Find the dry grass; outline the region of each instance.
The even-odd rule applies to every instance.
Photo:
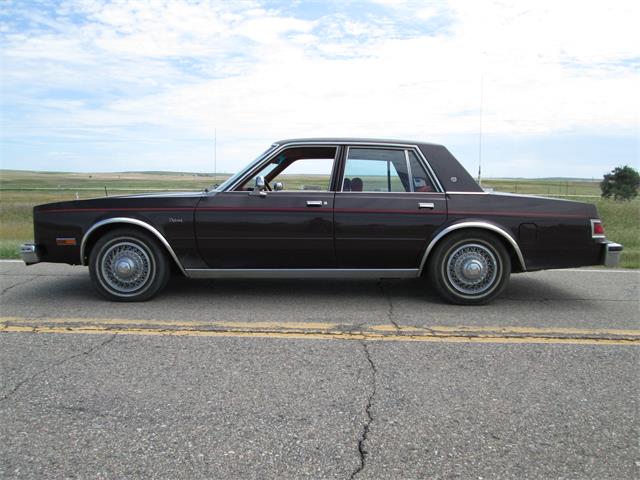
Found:
[[[51,202],[75,199],[76,191],[81,199],[103,196],[105,185],[112,194],[124,194],[156,189],[187,190],[200,190],[214,183],[214,177],[189,174],[159,173],[83,174],[0,171],[0,258],[18,258],[19,244],[33,240],[32,209],[34,205]],[[598,198],[599,188],[597,182],[581,181],[515,180],[485,180],[482,185],[500,191],[543,195],[593,195],[589,198],[579,198],[579,200],[595,203],[603,220],[608,237],[624,245],[621,266],[629,268],[640,268],[640,199],[629,202],[618,202]],[[321,179],[312,175],[299,175],[288,178],[285,182],[288,188],[300,189],[318,183]],[[219,175],[215,182],[219,183],[227,176]]]

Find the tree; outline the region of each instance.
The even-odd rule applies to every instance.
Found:
[[[609,173],[605,174],[600,184],[603,198],[610,198],[613,196],[614,200],[630,200],[638,196],[638,191],[640,187],[640,175],[637,170],[626,165],[622,167],[617,167]]]

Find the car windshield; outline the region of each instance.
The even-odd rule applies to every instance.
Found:
[[[261,161],[275,149],[279,146],[277,144],[273,144],[253,161],[249,163],[246,167],[242,169],[233,175],[221,184],[216,187],[212,188],[212,191],[222,191],[228,186],[232,184],[243,175]]]

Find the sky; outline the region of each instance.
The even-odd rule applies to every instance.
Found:
[[[372,0],[368,1],[135,1],[131,0],[17,1],[0,1],[0,168],[58,171],[177,171],[236,172],[276,140],[299,137],[342,136],[396,138],[445,144],[475,177],[481,159],[483,177],[565,177],[598,178],[618,165],[640,165],[640,1],[463,1]]]

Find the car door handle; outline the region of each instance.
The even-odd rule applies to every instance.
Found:
[[[419,202],[418,206],[419,206],[420,209],[434,209],[435,205],[434,203],[428,202]]]
[[[320,207],[323,205],[323,201],[319,200],[308,200],[306,203],[307,207]]]

